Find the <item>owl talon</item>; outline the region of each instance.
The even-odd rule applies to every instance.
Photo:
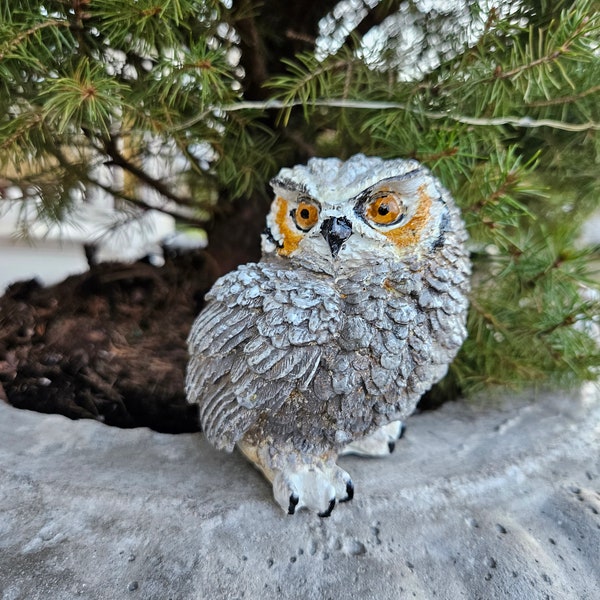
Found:
[[[296,506],[297,506],[299,501],[299,497],[293,494],[291,494],[289,498],[288,514],[290,515],[294,515],[295,514]]]
[[[406,426],[404,422],[402,421],[398,421],[399,425],[399,431],[397,436],[397,440],[401,439],[403,437],[406,430]]]
[[[318,516],[322,518],[326,518],[330,516],[335,506],[336,502],[335,498],[330,501],[330,502],[328,507],[326,511],[321,513],[318,513]]]
[[[344,502],[353,498],[354,488],[348,474],[333,463],[326,463],[319,460],[315,463],[302,465],[275,472],[273,480],[273,492],[276,500],[289,515],[293,515],[300,509],[305,508],[315,512],[321,517],[328,517],[334,509],[337,502]]]
[[[346,483],[346,497],[340,500],[340,502],[348,502],[352,500],[354,496],[354,486],[351,480]]]
[[[400,421],[395,421],[381,427],[369,436],[355,441],[347,445],[344,449],[341,454],[355,454],[360,456],[373,457],[380,457],[387,456],[394,452],[397,440],[401,438],[404,432],[404,424]]]

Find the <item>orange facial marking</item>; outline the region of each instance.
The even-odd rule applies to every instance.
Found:
[[[422,232],[429,221],[432,202],[431,197],[425,192],[425,186],[421,186],[418,191],[419,197],[419,205],[415,214],[406,225],[397,227],[389,231],[383,232],[385,236],[399,248],[403,248],[418,243]]]
[[[288,204],[282,197],[277,197],[275,202],[276,208],[275,220],[282,238],[282,246],[277,251],[279,255],[287,256],[292,252],[297,249],[299,243],[303,236],[298,231],[294,231],[290,226],[289,209]]]

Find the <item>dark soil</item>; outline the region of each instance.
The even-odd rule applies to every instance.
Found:
[[[17,407],[49,413],[57,413],[73,418],[93,418],[118,427],[147,426],[166,433],[198,430],[195,410],[185,402],[183,380],[187,358],[186,337],[193,319],[203,305],[203,297],[215,278],[208,267],[206,254],[196,253],[169,260],[160,269],[142,261],[131,265],[106,263],[95,266],[87,273],[69,278],[55,286],[43,288],[35,280],[14,284],[0,300],[0,381],[9,402]]]
[[[54,286],[42,287],[35,280],[13,284],[0,299],[0,398],[19,408],[64,415],[71,418],[92,418],[117,427],[146,426],[161,432],[191,432],[199,429],[195,407],[187,404],[184,392],[184,377],[187,360],[186,339],[193,321],[203,305],[205,294],[218,277],[238,265],[258,258],[260,233],[264,223],[264,206],[249,204],[229,207],[228,212],[218,216],[211,232],[210,252],[198,251],[166,254],[164,267],[156,267],[144,260],[131,264],[105,263],[93,266],[84,274],[73,276]]]

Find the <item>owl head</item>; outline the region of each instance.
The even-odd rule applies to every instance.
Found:
[[[415,160],[385,160],[358,154],[345,161],[334,158],[323,159],[313,158],[307,164],[283,169],[271,182],[275,195],[268,217],[262,244],[264,256],[275,254],[296,261],[313,270],[333,273],[353,265],[365,266],[365,260],[378,262],[417,258],[442,245],[449,220],[447,203],[452,200],[442,189],[427,169]]]

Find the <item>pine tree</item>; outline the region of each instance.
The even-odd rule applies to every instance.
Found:
[[[569,384],[596,377],[600,357],[594,331],[600,313],[597,291],[598,248],[581,248],[576,244],[581,225],[599,203],[600,17],[598,1],[456,2],[453,6],[433,0],[355,0],[312,2],[188,0],[13,0],[0,6],[0,185],[21,191],[21,202],[34,202],[40,219],[62,220],[94,188],[110,194],[124,211],[134,214],[153,208],[173,215],[184,225],[203,228],[218,208],[234,201],[267,207],[267,181],[281,166],[299,163],[314,155],[346,157],[357,152],[388,157],[415,157],[431,168],[458,200],[469,228],[475,271],[468,340],[442,388],[468,391],[497,384]],[[148,158],[157,154],[173,163],[169,178],[157,178],[148,167]],[[122,185],[101,175],[104,169],[123,172],[134,185]]]

